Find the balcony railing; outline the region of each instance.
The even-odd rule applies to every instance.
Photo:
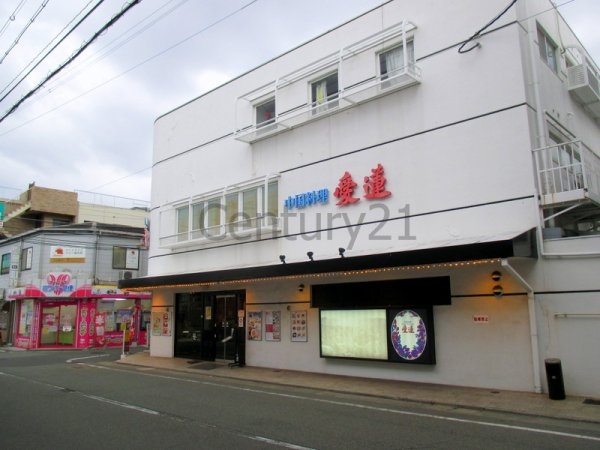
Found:
[[[364,102],[412,86],[421,82],[421,69],[408,59],[407,34],[417,28],[410,22],[404,21],[352,44],[277,79],[238,98],[236,105],[236,122],[234,134],[237,140],[250,143],[260,140]],[[274,98],[278,108],[282,90],[296,83],[308,83],[311,77],[328,68],[337,70],[340,83],[340,90],[329,97],[325,103],[317,104],[308,101],[284,112],[276,112],[274,119],[267,124],[262,123],[247,125],[251,121],[256,103],[268,97]],[[341,84],[346,79],[347,62],[367,51],[375,51],[399,38],[403,47],[404,63],[402,67],[384,75],[378,74],[374,64],[371,73],[366,73],[364,80],[346,85]]]
[[[540,194],[540,201],[543,206],[573,203],[585,200],[591,200],[600,205],[600,157],[581,142],[577,140],[534,150],[534,155]]]
[[[255,240],[265,236],[270,236],[280,231],[278,218],[271,216],[260,216],[200,229],[196,229],[171,235],[161,236],[159,240],[161,248],[173,248],[193,246],[200,246],[209,247],[236,240],[241,241]]]

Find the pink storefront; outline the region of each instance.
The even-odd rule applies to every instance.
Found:
[[[148,331],[151,314],[151,293],[130,293],[122,291],[113,286],[103,286],[88,284],[77,286],[66,279],[59,283],[55,274],[49,274],[45,281],[37,286],[32,284],[22,287],[9,289],[8,298],[16,302],[16,313],[13,346],[26,349],[61,348],[117,347],[122,345],[125,337],[133,347],[147,345]]]

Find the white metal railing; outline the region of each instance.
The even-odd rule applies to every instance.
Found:
[[[404,21],[352,44],[277,79],[238,98],[236,104],[236,121],[234,133],[236,139],[250,143],[281,132],[363,102],[421,82],[421,69],[408,59],[407,42],[407,32],[413,31],[416,27],[412,22]],[[280,113],[276,111],[274,119],[268,124],[251,124],[251,116],[255,102],[269,95],[275,97],[276,103],[279,90],[286,86],[309,78],[328,68],[338,70],[339,91],[331,96],[322,104],[307,102],[291,110]],[[348,86],[343,86],[345,66],[344,61],[366,51],[379,48],[398,37],[402,38],[405,62],[402,68],[382,76],[375,73],[364,81]],[[239,114],[243,109],[244,113]]]
[[[579,140],[571,141],[533,150],[542,205],[572,202],[588,198],[596,202],[600,202],[600,157]]]

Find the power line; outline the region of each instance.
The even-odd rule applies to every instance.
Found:
[[[86,20],[105,0],[99,0],[97,4],[81,19],[74,26],[36,63],[5,95],[0,98],[0,103],[4,100],[39,66],[39,64],[45,60],[64,40],[80,26],[82,22]],[[14,79],[1,91],[3,92],[14,80]],[[17,75],[18,77],[22,72]]]
[[[18,73],[0,92],[0,94],[4,93],[19,76],[25,72],[44,51],[54,42],[81,13],[91,4],[93,0],[90,0],[65,26],[55,37],[51,39],[49,43]],[[36,68],[38,64],[50,54],[56,47],[55,45],[43,58],[39,60],[35,67],[34,66],[32,70]],[[30,70],[15,86],[15,87],[23,81],[31,72]],[[57,45],[61,43],[65,39],[63,38]],[[105,0],[101,0],[100,3],[103,1]],[[72,30],[68,33],[70,34]],[[65,37],[69,35],[67,34]]]
[[[26,2],[28,0],[21,0],[20,2],[15,9],[12,14],[9,15],[9,17],[6,22],[2,27],[0,30],[0,37],[2,36],[10,24],[10,23],[15,21],[17,15],[20,11]]]
[[[54,92],[61,85],[66,83],[81,72],[90,68],[103,59],[139,36],[158,22],[190,0],[180,0],[179,3],[173,6],[139,30],[135,29],[141,27],[143,23],[147,21],[175,0],[169,0],[136,24],[130,28],[103,47],[97,52],[86,59],[73,66],[68,70],[54,80],[54,86],[48,86],[48,93]]]
[[[230,13],[224,16],[168,47],[113,77],[100,83],[86,91],[27,121],[1,134],[0,136],[5,135],[15,130],[31,123],[41,118],[50,113],[55,111],[108,84],[162,55],[170,51],[202,33],[203,33],[235,15],[259,1],[257,0],[252,0]],[[151,169],[151,167],[147,167],[107,183],[101,186],[93,188],[95,190],[135,175],[147,170]],[[1,122],[7,116],[4,116],[0,121]]]
[[[43,0],[43,1],[39,8],[29,20],[29,21],[18,35],[14,41],[2,57],[0,57],[0,65],[12,50],[19,42],[20,39],[25,33],[45,7],[50,0]]]
[[[60,66],[49,74],[44,80],[33,89],[26,94],[3,115],[0,119],[0,123],[10,115],[24,102],[30,97],[34,95],[44,84],[55,76],[73,61],[105,31],[117,22],[121,18],[132,8],[142,1],[140,0],[132,0],[126,7],[102,27],[85,43],[65,62]]]

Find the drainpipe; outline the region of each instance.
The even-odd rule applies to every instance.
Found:
[[[527,291],[531,347],[532,352],[533,374],[534,391],[537,393],[542,393],[541,380],[539,349],[536,315],[535,310],[535,297],[533,288],[509,263],[506,259],[501,259],[501,266],[509,272],[513,278],[515,278]]]

